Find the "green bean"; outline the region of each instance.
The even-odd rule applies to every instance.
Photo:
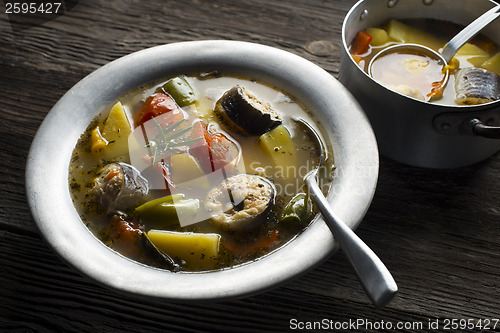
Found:
[[[306,193],[300,193],[295,195],[285,207],[280,218],[280,223],[284,223],[288,225],[292,225],[299,224],[307,220],[311,216],[312,212],[312,206]]]
[[[182,107],[192,104],[195,100],[195,94],[193,89],[188,82],[184,76],[180,76],[172,79],[165,83],[163,87],[164,90],[171,95],[179,106]]]
[[[186,216],[194,216],[200,210],[200,204],[198,199],[183,199],[183,194],[168,196],[149,201],[135,209],[142,221],[149,226],[154,227],[170,225],[179,223],[179,214]]]

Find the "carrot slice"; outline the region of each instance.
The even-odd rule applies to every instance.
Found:
[[[372,37],[371,35],[363,31],[359,31],[351,45],[350,51],[352,55],[360,55],[366,53],[368,50]]]
[[[235,242],[231,242],[227,241],[223,243],[225,248],[231,251],[237,255],[244,256],[255,252],[261,249],[269,249],[274,243],[277,239],[279,234],[277,230],[275,230],[270,233],[264,235],[257,239],[251,244],[240,244]]]

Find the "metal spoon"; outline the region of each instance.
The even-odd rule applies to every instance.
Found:
[[[306,130],[311,138],[316,141],[320,153],[318,166],[307,174],[304,179],[308,188],[311,199],[315,203],[338,243],[352,265],[365,291],[374,305],[379,308],[384,306],[396,295],[398,288],[392,276],[386,267],[373,251],[336,215],[318,185],[316,178],[318,171],[326,158],[326,151],[324,143],[318,133],[305,121],[299,118],[293,118],[293,120],[302,125]]]
[[[375,61],[386,54],[393,53],[407,53],[414,54],[415,52],[427,55],[441,62],[444,69],[444,76],[441,82],[441,89],[444,89],[448,81],[449,73],[449,69],[446,67],[458,50],[486,26],[500,16],[500,5],[489,10],[476,19],[462,30],[449,41],[440,53],[429,48],[418,44],[398,44],[386,48],[374,56],[368,64],[368,74],[373,77],[372,72],[372,68]]]
[[[489,10],[483,14],[467,26],[447,43],[443,50],[441,51],[441,55],[444,59],[446,63],[449,63],[458,50],[487,25],[500,16],[500,5]]]

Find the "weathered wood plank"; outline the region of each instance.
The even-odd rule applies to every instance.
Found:
[[[500,207],[500,155],[472,167],[453,170],[430,170],[408,167],[382,158],[378,188],[372,206],[357,232],[379,255],[392,272],[401,289],[398,297],[384,309],[373,309],[366,297],[344,255],[340,252],[315,269],[280,287],[252,297],[217,302],[187,303],[139,299],[110,290],[83,276],[56,256],[40,236],[27,207],[24,186],[25,161],[34,134],[48,111],[68,89],[95,69],[119,57],[148,47],[179,41],[206,39],[226,39],[256,42],[284,49],[317,63],[333,75],[338,75],[341,20],[356,0],[326,1],[291,0],[215,1],[88,0],[79,2],[70,12],[41,26],[14,33],[2,22],[0,37],[0,178],[2,182],[0,189],[0,332],[166,332],[235,331],[255,332],[288,331],[291,319],[310,321],[328,319],[340,322],[351,320],[426,322],[438,318],[498,318],[500,311],[499,261]],[[359,332],[370,332],[362,327]]]

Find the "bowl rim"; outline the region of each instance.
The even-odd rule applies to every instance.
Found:
[[[119,291],[148,297],[184,300],[202,300],[241,297],[274,287],[316,266],[328,258],[338,248],[326,224],[319,217],[290,243],[252,263],[218,271],[194,273],[175,273],[143,265],[120,255],[97,239],[81,220],[71,200],[68,179],[69,160],[76,142],[94,116],[120,96],[142,84],[187,72],[201,72],[216,69],[227,74],[251,76],[287,91],[308,107],[327,130],[333,144],[336,166],[334,184],[327,198],[339,216],[353,229],[357,227],[368,209],[375,192],[379,169],[378,150],[373,131],[362,109],[352,96],[334,77],[310,61],[286,51],[256,43],[221,40],[206,40],[172,43],[149,48],[124,56],[97,69],[75,85],[57,102],[44,119],[34,138],[28,156],[26,168],[26,191],[29,206],[36,224],[45,239],[57,254],[83,274],[104,285]],[[61,139],[61,129],[66,140]]]

